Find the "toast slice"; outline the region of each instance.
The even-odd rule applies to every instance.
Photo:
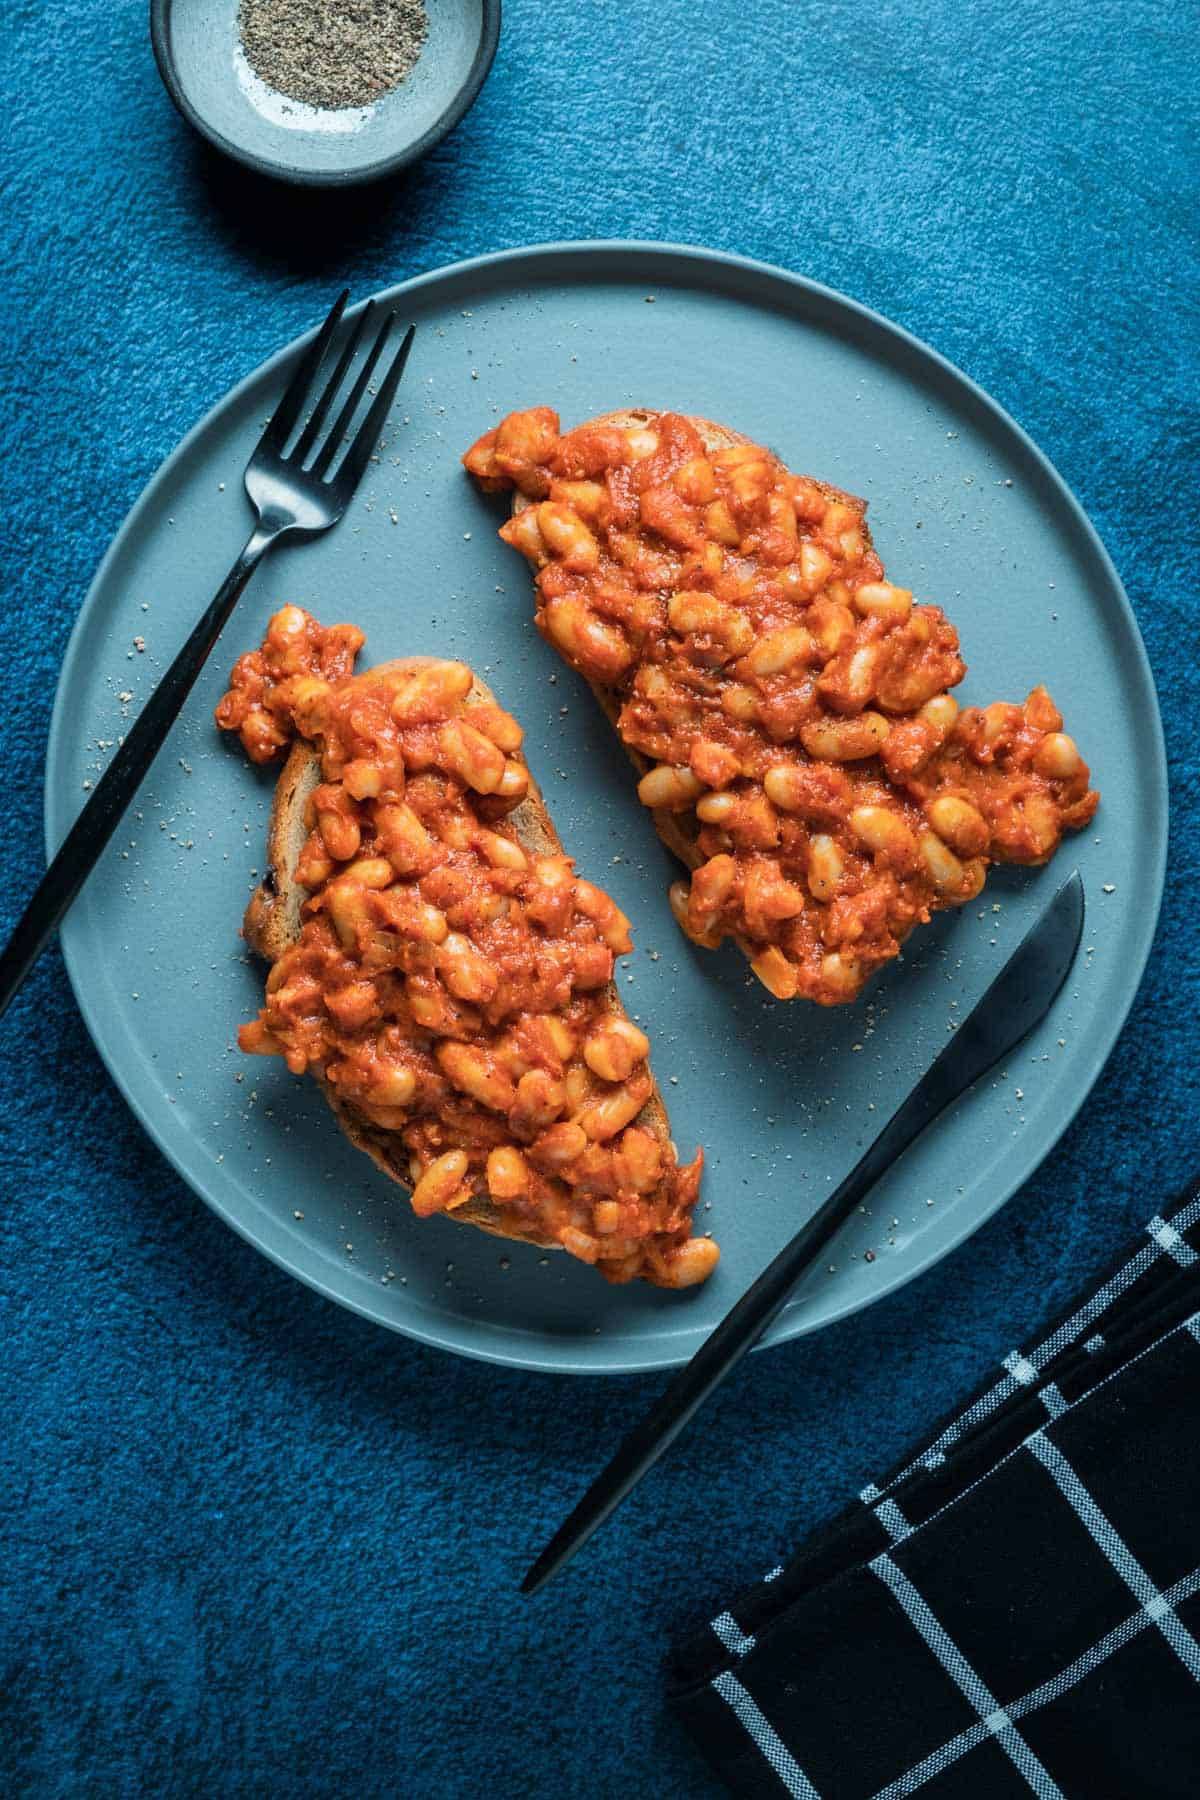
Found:
[[[278,779],[268,828],[268,871],[247,906],[243,930],[247,942],[273,969],[297,944],[315,902],[296,872],[312,831],[312,799],[324,779],[320,746],[301,737],[292,745]],[[682,1227],[649,1243],[638,1267],[595,1259],[608,1280],[624,1280],[634,1273],[662,1286],[686,1286],[705,1278],[717,1261],[718,1250],[709,1238],[691,1238],[686,1218]],[[420,1169],[400,1132],[382,1127],[342,1093],[322,1069],[312,1069],[345,1135],[411,1196]],[[488,1191],[485,1169],[471,1169],[471,1193],[447,1216],[493,1235],[549,1249],[573,1248],[573,1243],[494,1199]],[[502,819],[489,818],[489,830],[511,839],[531,860],[562,857],[564,851],[540,791],[530,775],[523,799]],[[688,1186],[693,1203],[700,1166],[680,1171],[661,1092],[646,1063],[651,1091],[631,1123],[661,1148],[665,1170]],[[439,659],[417,656],[386,663],[368,672],[370,682],[398,680],[437,666]],[[595,1017],[624,1021],[628,1018],[612,979],[595,991]],[[477,676],[460,704],[463,718],[478,708],[496,709],[495,695]],[[518,749],[510,751],[510,760],[526,768]],[[221,723],[236,729],[236,723],[219,717]]]
[[[512,490],[511,515],[499,534],[534,566],[539,630],[589,684],[640,776],[639,795],[664,843],[694,876],[671,887],[671,906],[685,935],[706,948],[732,938],[772,995],[834,1005],[854,1000],[868,979],[933,912],[977,897],[992,862],[1046,863],[1066,830],[1081,828],[1096,810],[1087,767],[1043,686],[1023,701],[961,711],[949,691],[966,674],[956,632],[941,610],[885,579],[860,500],[822,480],[791,474],[778,458],[739,433],[704,418],[641,408],[608,413],[560,434],[557,413],[544,405],[511,414],[472,445],[462,462],[486,491]]]

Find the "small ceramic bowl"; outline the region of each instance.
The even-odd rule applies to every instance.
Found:
[[[346,185],[381,178],[419,159],[460,121],[475,99],[492,65],[499,37],[502,0],[427,0],[429,33],[414,69],[400,85],[367,107],[322,110],[287,98],[262,82],[244,57],[238,30],[238,0],[151,0],[151,35],[156,61],[169,94],[182,115],[217,148],[260,173],[297,184]]]

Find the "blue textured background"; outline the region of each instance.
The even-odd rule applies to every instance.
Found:
[[[1196,1143],[1195,760],[1196,162],[1187,134],[1199,38],[1190,9],[1111,0],[900,0],[884,5],[778,0],[507,1],[500,55],[475,111],[427,163],[386,189],[332,198],[278,190],[222,163],[189,136],[157,82],[142,5],[129,0],[20,0],[7,8],[4,419],[6,578],[0,669],[7,710],[4,920],[11,919],[41,857],[41,768],[54,681],[68,630],[102,550],[158,461],[233,379],[318,317],[338,284],[361,293],[459,256],[541,238],[633,235],[709,243],[793,266],[888,313],[958,362],[1019,418],[1084,501],[1125,579],[1149,646],[1166,720],[1175,805],[1171,872],[1155,955],[1129,1025],[1092,1099],[1036,1180],[961,1252],[870,1314],[743,1366],[693,1433],[563,1580],[532,1605],[514,1594],[524,1563],[658,1380],[573,1381],[496,1371],[424,1351],[339,1312],[267,1264],[205,1211],[162,1162],[116,1096],[76,1016],[57,952],[49,953],[0,1031],[3,1294],[0,1389],[0,1788],[30,1794],[529,1796],[709,1795],[713,1784],[661,1706],[666,1646],[818,1523],[1114,1253],[1189,1169]]]

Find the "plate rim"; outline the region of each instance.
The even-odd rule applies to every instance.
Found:
[[[1015,439],[1052,486],[1089,552],[1094,556],[1132,631],[1138,675],[1149,693],[1154,724],[1152,766],[1148,778],[1156,823],[1152,904],[1141,911],[1140,943],[1126,965],[1130,972],[1129,998],[1088,1044],[1088,1060],[1073,1100],[1061,1115],[1052,1143],[1018,1158],[1013,1175],[957,1228],[864,1299],[848,1298],[800,1313],[787,1309],[755,1349],[772,1348],[823,1329],[892,1296],[962,1246],[1027,1183],[1060,1142],[1091,1093],[1136,1002],[1157,929],[1168,857],[1169,787],[1165,740],[1156,686],[1135,610],[1098,532],[1067,482],[1020,424],[964,371],[906,328],[837,289],[765,261],[701,246],[646,239],[559,240],[518,246],[444,264],[378,291],[372,298],[395,300],[455,279],[554,258],[579,264],[616,257],[665,258],[702,268],[716,265],[793,288],[863,321],[935,366]],[[60,931],[60,945],[72,992],[94,1047],[139,1125],[193,1193],[260,1254],[328,1300],[407,1338],[493,1365],[554,1374],[627,1375],[681,1367],[695,1350],[671,1351],[671,1339],[624,1340],[625,1348],[599,1365],[579,1355],[572,1343],[514,1333],[512,1348],[504,1340],[511,1328],[489,1325],[487,1342],[472,1341],[473,1321],[455,1318],[453,1331],[419,1317],[401,1322],[335,1287],[319,1270],[300,1269],[285,1252],[263,1243],[241,1219],[210,1193],[136,1102],[118,1059],[109,1053],[103,1022],[82,981],[81,957],[69,913]],[[305,332],[272,353],[222,393],[156,467],[126,514],[97,566],[66,643],[50,718],[44,766],[43,820],[47,859],[52,856],[71,820],[55,831],[53,779],[85,620],[109,571],[155,501],[158,490],[217,415],[294,353]]]

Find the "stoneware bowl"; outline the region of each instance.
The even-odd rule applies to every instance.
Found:
[[[418,62],[404,82],[369,106],[324,111],[289,99],[263,84],[245,59],[237,28],[238,0],[151,0],[151,37],[157,64],[170,96],[185,119],[219,149],[257,172],[296,184],[345,185],[379,179],[419,159],[460,121],[475,99],[492,65],[499,37],[502,0],[426,0],[430,28]]]

